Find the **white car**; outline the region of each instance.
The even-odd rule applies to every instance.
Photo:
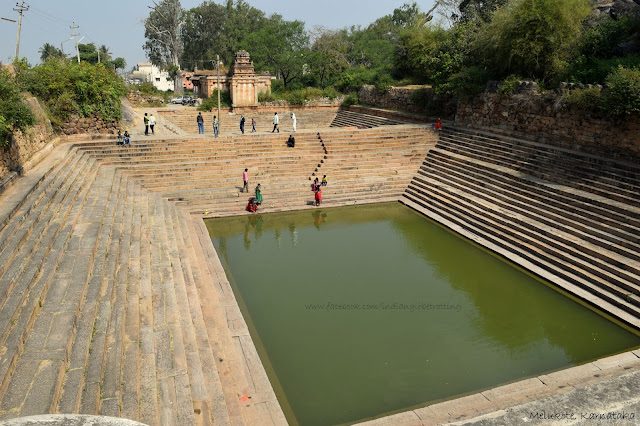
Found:
[[[191,96],[187,95],[182,95],[184,96],[179,96],[175,98],[173,98],[169,101],[173,104],[188,104],[191,100],[192,99]]]

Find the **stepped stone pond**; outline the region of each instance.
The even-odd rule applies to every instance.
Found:
[[[481,391],[488,388],[584,363],[639,346],[640,336],[583,305],[549,285],[445,229],[399,203],[392,203],[213,219],[205,221],[272,384],[290,424],[311,425],[347,424]]]

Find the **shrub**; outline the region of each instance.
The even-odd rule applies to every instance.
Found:
[[[426,88],[422,88],[416,90],[411,93],[410,99],[412,103],[422,110],[426,110],[428,105],[433,100],[434,90]]]
[[[590,109],[598,105],[601,99],[601,89],[598,87],[590,87],[592,88],[579,89],[575,89],[565,94],[566,100],[573,105],[581,109]]]
[[[258,94],[258,102],[262,103],[267,102],[273,102],[277,100],[275,96],[270,92],[263,92]]]
[[[157,94],[160,92],[152,83],[148,82],[144,82],[144,83],[134,86],[131,87],[132,90],[137,90],[144,94],[151,95]]]
[[[284,83],[282,80],[276,79],[277,80],[272,80],[271,85],[271,89],[272,93],[276,93],[281,92],[284,90]]]
[[[579,57],[578,59],[570,64],[562,80],[576,83],[593,84],[605,84],[607,76],[616,70],[620,66],[627,68],[633,68],[640,67],[640,55],[627,55],[623,57],[617,57],[605,59],[601,58],[589,60],[584,56]]]
[[[618,69],[609,75],[606,80],[606,88],[602,94],[600,105],[602,109],[616,115],[627,115],[640,113],[640,68],[629,69],[619,66]]]
[[[328,98],[332,100],[339,96],[339,92],[332,86],[328,87],[323,90],[322,91],[322,97],[324,97]]]
[[[283,95],[283,98],[291,105],[304,105],[305,101],[304,91],[300,90],[296,90],[294,91],[288,92]]]
[[[342,104],[342,106],[348,107],[349,106],[359,104],[359,100],[358,95],[356,92],[352,92],[346,96]]]
[[[22,96],[13,76],[6,70],[0,68],[0,146],[7,146],[11,140],[11,136],[14,130],[24,130],[35,122],[34,115],[28,107],[22,100]]]
[[[204,98],[202,103],[196,108],[200,111],[209,111],[218,108],[218,98],[217,89],[214,89],[210,97]],[[229,108],[232,104],[229,91],[220,91],[220,100],[221,108]]]
[[[464,69],[452,75],[447,79],[446,83],[436,86],[436,93],[443,95],[453,96],[465,99],[470,98],[484,91],[486,83],[489,79],[489,76],[487,72],[481,68],[473,66]]]
[[[505,78],[500,85],[498,89],[498,94],[502,97],[507,97],[515,93],[515,90],[517,81],[522,80],[521,78],[512,74]]]
[[[121,116],[121,108],[120,97],[126,95],[126,89],[122,81],[113,70],[105,68],[102,64],[92,65],[86,62],[78,63],[62,59],[45,61],[46,62],[27,71],[20,73],[18,80],[23,89],[32,93],[44,102],[50,110],[52,122],[59,124],[67,119],[71,113],[76,113],[81,116],[89,116],[94,114],[106,120],[119,120]]]
[[[313,87],[308,87],[303,90],[304,100],[309,100],[313,99],[320,98],[323,96],[323,92],[321,89]]]

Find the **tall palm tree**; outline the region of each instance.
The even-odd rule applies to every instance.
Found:
[[[111,60],[111,53],[106,45],[105,46],[104,44],[99,47],[98,51],[99,51],[100,62],[107,62]]]
[[[48,43],[46,43],[39,49],[39,53],[41,54],[40,58],[42,62],[44,62],[50,58],[53,58],[62,57],[62,51],[54,46]]]

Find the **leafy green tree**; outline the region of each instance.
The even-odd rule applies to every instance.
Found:
[[[590,0],[511,0],[508,4],[495,12],[490,23],[484,25],[481,31],[478,46],[484,53],[488,64],[501,76],[512,74],[548,81],[560,73],[575,52],[577,43],[581,35],[583,21],[591,11]]]
[[[461,0],[458,7],[460,14],[456,17],[463,22],[476,21],[489,21],[492,15],[498,8],[507,4],[509,0]]]
[[[179,0],[163,0],[158,3],[154,2],[154,7],[147,18],[144,21],[146,42],[143,47],[148,57],[154,65],[164,68],[172,66],[180,67],[179,60],[181,56],[183,47],[181,36],[181,29],[184,23],[184,14]],[[183,92],[183,87],[181,79],[177,77],[174,80],[174,91],[179,92]]]
[[[39,49],[40,57],[41,61],[44,62],[50,58],[59,58],[63,56],[61,50],[52,45],[48,43],[46,43]]]
[[[222,55],[222,60],[226,62],[229,58],[226,51],[222,53],[220,43],[223,36],[227,20],[227,8],[210,1],[206,1],[200,5],[184,12],[184,25],[181,32],[184,47],[181,62],[185,68],[193,69],[196,65],[202,68],[214,67],[215,63],[216,54]]]
[[[306,62],[310,68],[310,70],[317,78],[320,87],[324,88],[331,84],[340,75],[349,67],[347,55],[350,47],[350,43],[344,31],[329,30],[317,27],[315,28],[314,41],[310,51]]]
[[[118,57],[108,63],[112,66],[113,66],[114,70],[124,70],[126,67],[126,61],[123,57]]]
[[[260,30],[249,34],[241,46],[247,50],[251,50],[251,56],[258,70],[266,70],[281,77],[285,88],[294,80],[301,78],[303,71],[303,67],[309,54],[307,46],[309,41],[308,36],[304,29],[304,23],[300,21],[285,21],[281,15],[274,14],[270,17],[266,26]]]
[[[87,63],[94,64],[98,63],[98,51],[94,43],[82,44],[81,42],[78,46],[78,50],[80,55],[80,61],[89,62]]]

